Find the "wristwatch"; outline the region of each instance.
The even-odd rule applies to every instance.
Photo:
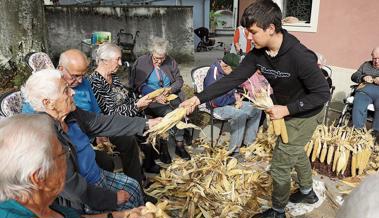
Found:
[[[113,218],[113,216],[112,212],[111,212],[107,214],[107,218]]]

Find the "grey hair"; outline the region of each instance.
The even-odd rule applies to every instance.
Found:
[[[54,100],[58,98],[59,94],[59,88],[58,84],[62,76],[61,72],[57,70],[53,69],[44,69],[33,74],[28,78],[25,84],[21,89],[23,96],[26,100],[33,108],[36,111],[45,111],[45,108],[43,104],[43,99],[49,99]]]
[[[163,38],[159,37],[153,37],[150,41],[149,51],[152,53],[156,53],[162,55],[164,54],[165,55],[167,54],[168,50],[170,47],[169,41]]]
[[[104,43],[100,45],[96,51],[96,63],[99,64],[101,60],[109,60],[113,58],[118,54],[121,53],[121,48],[118,46],[112,43]]]
[[[45,178],[49,173],[53,165],[53,151],[51,143],[52,137],[56,137],[56,133],[52,120],[48,115],[44,114],[25,115],[20,114],[0,120],[0,195],[0,202],[11,199],[24,199],[30,197],[31,191],[36,189],[35,185],[30,181],[30,176],[37,172],[38,178]]]

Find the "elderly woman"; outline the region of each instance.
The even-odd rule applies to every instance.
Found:
[[[139,57],[134,64],[132,71],[131,70],[130,83],[131,87],[138,93],[144,96],[153,91],[163,87],[170,88],[168,92],[163,93],[162,96],[158,97],[156,102],[151,103],[145,111],[149,114],[160,117],[165,115],[173,110],[173,108],[177,108],[180,103],[184,98],[184,94],[180,91],[183,85],[183,79],[178,68],[176,61],[167,54],[169,43],[167,40],[158,37],[154,37],[151,42],[150,49],[150,53]],[[175,136],[176,146],[175,153],[182,158],[188,160],[190,159],[190,154],[185,150],[184,143],[184,130],[175,129]],[[167,103],[164,97],[170,93],[176,94],[180,97]]]
[[[131,117],[138,116],[143,116],[142,112],[152,101],[147,99],[147,96],[140,99],[136,98],[134,93],[130,91],[127,87],[123,85],[118,76],[115,74],[121,64],[121,50],[117,45],[109,43],[105,43],[100,45],[96,53],[96,59],[97,67],[93,73],[88,78],[95,96],[98,104],[102,112],[110,115],[117,114]],[[154,160],[154,151],[151,145],[140,143],[142,151],[143,149],[145,156],[143,166],[147,172],[154,173],[159,173],[160,169],[159,165],[156,164]],[[140,141],[147,141],[144,139],[140,138]]]
[[[69,159],[73,162],[67,173],[66,184],[63,197],[71,201],[77,201],[83,194],[88,184],[109,190],[110,192],[101,193],[109,196],[107,202],[102,202],[112,208],[116,205],[116,209],[127,209],[136,207],[143,204],[142,192],[137,181],[123,174],[110,172],[100,169],[96,163],[95,158],[95,153],[91,145],[89,136],[116,136],[142,134],[145,128],[156,124],[160,119],[148,120],[141,118],[132,118],[114,115],[112,116],[99,115],[76,108],[73,102],[74,91],[68,85],[62,77],[58,70],[41,70],[31,75],[23,88],[23,93],[26,99],[37,112],[44,112],[50,115],[57,123],[59,135],[63,142],[73,150],[73,156]],[[85,178],[86,183],[78,181],[74,182],[77,176],[75,174],[77,168],[81,176]],[[105,197],[94,194],[92,197],[101,199]],[[91,212],[90,204],[85,206]]]
[[[17,218],[47,217],[52,218],[66,217],[70,218],[89,217],[118,217],[122,218],[127,216],[132,217],[138,217],[141,208],[135,209],[131,211],[114,211],[107,214],[85,215],[80,216],[75,210],[63,207],[53,203],[59,193],[63,190],[67,166],[66,162],[70,155],[70,151],[69,147],[63,146],[57,136],[53,120],[48,115],[42,114],[34,115],[18,115],[0,120],[0,168],[1,172],[0,177],[1,184],[0,189],[0,217]]]

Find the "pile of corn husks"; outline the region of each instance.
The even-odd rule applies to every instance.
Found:
[[[160,176],[152,178],[154,182],[146,192],[156,197],[161,201],[168,200],[167,213],[173,217],[203,217],[207,218],[224,217],[250,217],[254,214],[261,211],[263,207],[269,207],[271,192],[271,178],[264,169],[255,162],[238,162],[236,158],[228,156],[226,150],[218,148],[213,149],[203,143],[204,151],[193,155],[191,161],[185,161],[181,159],[177,159],[165,170],[161,170]]]

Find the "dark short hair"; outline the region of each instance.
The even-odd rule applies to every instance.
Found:
[[[256,0],[246,8],[241,18],[240,22],[243,27],[248,28],[255,24],[259,27],[265,30],[272,24],[275,26],[275,31],[279,33],[282,29],[282,15],[281,11],[279,7],[276,3],[271,0]]]

